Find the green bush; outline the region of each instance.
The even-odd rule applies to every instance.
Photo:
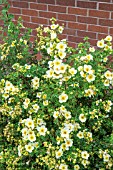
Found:
[[[1,134],[0,138],[1,142],[0,149],[0,169],[3,170],[39,170],[51,170],[49,169],[58,170],[85,170],[83,169],[92,170],[100,169],[99,170],[113,169],[113,84],[113,80],[112,63],[110,63],[108,57],[112,56],[113,52],[111,43],[112,37],[108,35],[105,39],[99,40],[97,43],[97,48],[92,47],[88,41],[88,37],[84,38],[83,43],[79,43],[76,49],[69,47],[66,39],[59,40],[58,36],[63,33],[63,26],[58,25],[54,18],[52,18],[50,27],[46,27],[40,26],[37,30],[37,37],[35,42],[30,42],[30,36],[31,30],[24,28],[21,20],[19,19],[16,25],[12,20],[12,15],[8,14],[8,6],[7,2],[2,11],[2,18],[4,21],[4,27],[3,31],[7,34],[3,38],[3,42],[0,46],[0,110]],[[36,56],[39,52],[42,56],[42,59],[36,61]]]

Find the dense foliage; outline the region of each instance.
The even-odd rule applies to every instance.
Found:
[[[109,61],[108,57],[113,55],[113,51],[111,42],[113,38],[109,35],[104,39],[97,41],[97,48],[92,47],[88,41],[88,38],[85,38],[83,43],[79,43],[76,49],[69,47],[66,39],[59,40],[58,36],[63,33],[63,26],[58,25],[54,18],[52,18],[50,27],[41,26],[37,28],[37,38],[35,42],[30,42],[30,36],[31,30],[24,27],[21,20],[19,19],[16,25],[12,20],[13,16],[8,13],[8,5],[7,2],[2,11],[2,18],[4,21],[3,35],[6,34],[3,38],[3,42],[0,46],[0,125],[1,131],[0,142],[0,169],[5,170],[39,170],[51,170],[49,169],[58,170],[85,170],[83,169],[92,170],[100,169],[99,170],[113,169],[113,85],[113,75],[111,63]],[[36,61],[36,55],[41,52],[42,59]]]

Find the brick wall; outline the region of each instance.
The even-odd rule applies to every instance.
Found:
[[[36,28],[41,24],[45,25],[49,25],[50,23],[49,19],[54,16],[58,21],[60,23],[64,23],[65,27],[64,33],[63,34],[61,38],[66,38],[71,46],[75,47],[77,43],[81,42],[83,39],[83,37],[88,36],[92,45],[95,45],[97,40],[103,38],[107,35],[113,35],[113,0],[101,0],[103,1],[97,0],[10,0],[11,7],[9,12],[14,14],[15,18],[16,21],[20,15],[23,18],[24,22],[24,26],[26,26],[32,28],[33,30],[31,38],[33,40],[36,34],[35,29]]]

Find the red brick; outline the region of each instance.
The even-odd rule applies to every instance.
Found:
[[[101,34],[103,33],[100,34],[99,32],[98,36],[98,40],[104,39],[108,34]]]
[[[37,17],[39,18],[33,17],[31,17],[31,22],[41,24],[46,24],[47,25],[48,24],[48,20],[44,18],[41,18]]]
[[[110,35],[113,34],[113,28],[110,28]]]
[[[68,46],[71,47],[76,48],[77,47],[76,43],[70,42],[68,42]]]
[[[84,8],[96,9],[97,5],[97,4],[98,3],[94,2],[89,1],[91,2],[81,1],[77,1],[77,7]]]
[[[38,3],[51,4],[55,4],[55,0],[37,0]]]
[[[58,5],[65,6],[75,6],[75,0],[56,0],[56,4]]]
[[[99,3],[99,9],[102,10],[109,11],[113,11],[113,4],[111,3]]]
[[[31,3],[30,2],[30,7],[31,9],[44,10],[46,11],[47,9],[47,5],[43,4]]]
[[[60,40],[65,39],[67,39],[67,35],[65,34],[62,34],[58,35],[58,37]]]
[[[95,10],[89,10],[89,16],[97,17],[102,18],[109,18],[110,14],[111,13],[103,11]]]
[[[97,18],[89,17],[77,16],[78,21],[77,19],[77,21],[81,23],[93,24],[97,24]]]
[[[88,31],[97,32],[104,33],[108,33],[108,27],[104,27],[95,25],[88,25]]]
[[[68,22],[68,28],[77,29],[82,30],[86,30],[86,26],[88,25],[79,23],[72,22]]]
[[[74,36],[68,36],[68,41],[78,43],[83,41],[83,38]]]
[[[28,28],[35,29],[38,27],[38,24],[31,23],[27,22],[23,22],[23,25]]]
[[[76,16],[75,15],[63,14],[58,14],[58,19],[60,20],[71,21],[75,21],[76,23]]]
[[[38,16],[38,11],[29,9],[22,9],[22,14],[25,15],[34,16]]]
[[[96,46],[97,42],[97,40],[91,39],[87,40],[90,42],[91,46]]]
[[[75,29],[67,29],[65,28],[63,32],[63,34],[71,35],[75,35],[76,31]]]
[[[111,0],[102,0],[102,2],[111,2]],[[98,2],[100,0],[93,0]]]
[[[35,28],[32,32],[32,35],[36,37],[37,36],[37,32]]]
[[[113,20],[105,19],[99,19],[99,25],[104,26],[108,26],[113,27]]]
[[[9,10],[9,13],[17,14],[21,14],[21,9],[19,8],[15,8],[11,7]]]
[[[34,36],[30,36],[30,41],[34,42],[36,39],[36,37]]]
[[[49,11],[58,12],[62,13],[66,13],[66,7],[58,6],[49,5],[48,8]]]
[[[111,14],[111,19],[113,19],[113,11]]]
[[[77,30],[77,35],[80,37],[86,37],[86,36],[90,38],[96,39],[96,33],[84,31],[81,31]]]
[[[79,8],[68,7],[68,12],[69,14],[82,15],[86,16],[87,14],[87,9],[83,9]]]
[[[23,21],[28,22],[30,22],[30,17],[29,16],[19,15],[14,15],[15,20],[18,20],[19,17],[21,17]]]
[[[13,1],[13,7],[26,8],[28,8],[28,2],[23,2]]]
[[[65,28],[67,23],[66,22],[66,21],[57,20],[57,22],[61,27],[63,25]]]
[[[39,17],[50,18],[54,17],[55,19],[56,17],[56,13],[51,12],[47,12],[39,11]]]

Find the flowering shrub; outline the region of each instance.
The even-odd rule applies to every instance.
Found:
[[[63,27],[56,23],[55,19],[51,19],[52,23],[50,27],[46,27],[40,26],[37,30],[37,38],[34,44],[29,41],[29,33],[20,36],[21,30],[19,26],[23,27],[20,21],[16,26],[10,19],[10,24],[8,21],[7,35],[3,43],[0,47],[0,67],[1,71],[0,86],[0,100],[1,128],[2,132],[1,137],[0,168],[4,170],[18,170],[29,169],[34,170],[38,169],[43,170],[48,170],[52,169],[61,170],[72,170],[97,169],[102,170],[109,169],[113,170],[113,84],[113,73],[108,59],[113,53],[111,41],[112,41],[112,37],[108,36],[104,39],[97,41],[97,48],[91,47],[86,37],[84,42],[79,44],[77,49],[68,48],[68,42],[64,39],[60,40],[57,35],[63,33]],[[38,61],[34,59],[35,54],[39,52],[42,54],[42,59]]]

